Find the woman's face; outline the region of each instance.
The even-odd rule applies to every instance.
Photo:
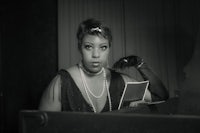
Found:
[[[80,51],[81,51],[82,59],[83,66],[84,66],[86,70],[92,73],[96,73],[100,71],[102,68],[103,67],[107,65],[107,64],[109,53],[110,48],[109,47],[109,41],[106,39],[100,36],[90,35],[86,35],[83,39]]]

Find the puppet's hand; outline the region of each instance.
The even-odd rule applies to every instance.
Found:
[[[124,69],[124,68],[133,66],[137,68],[139,68],[143,63],[143,59],[137,56],[133,55],[125,57],[124,57],[120,59],[116,62],[114,63],[113,68],[114,69]]]

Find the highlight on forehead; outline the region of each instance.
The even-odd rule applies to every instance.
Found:
[[[109,40],[105,38],[100,34],[96,35],[92,35],[88,34],[86,35],[85,35],[82,41],[82,43],[88,43],[95,44],[93,43],[104,44],[108,44],[109,46]]]

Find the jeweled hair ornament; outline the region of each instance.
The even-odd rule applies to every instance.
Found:
[[[98,27],[94,28],[90,28],[92,29],[89,31],[94,32],[95,31],[102,32],[102,30]]]

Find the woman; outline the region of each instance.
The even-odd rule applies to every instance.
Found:
[[[111,32],[109,28],[103,25],[98,21],[93,19],[89,19],[82,22],[79,26],[77,34],[79,52],[81,53],[82,59],[77,65],[71,67],[66,70],[62,70],[58,72],[57,76],[53,79],[49,86],[43,94],[39,108],[40,110],[53,111],[71,111],[94,112],[102,112],[115,110],[118,108],[121,96],[126,82],[135,80],[129,77],[124,74],[119,73],[113,70],[107,68],[107,64],[111,45],[112,41],[112,37]],[[123,67],[130,66],[135,66],[139,67],[144,66],[142,62],[138,63],[136,59],[140,59],[139,57],[135,56],[130,58],[123,58],[116,63],[114,67],[123,66]],[[151,101],[154,92],[159,98],[155,100],[164,100],[169,97],[166,89],[162,86],[157,93],[154,91],[150,92],[149,89],[145,98],[146,101]],[[164,92],[164,96],[162,96],[158,93]]]

